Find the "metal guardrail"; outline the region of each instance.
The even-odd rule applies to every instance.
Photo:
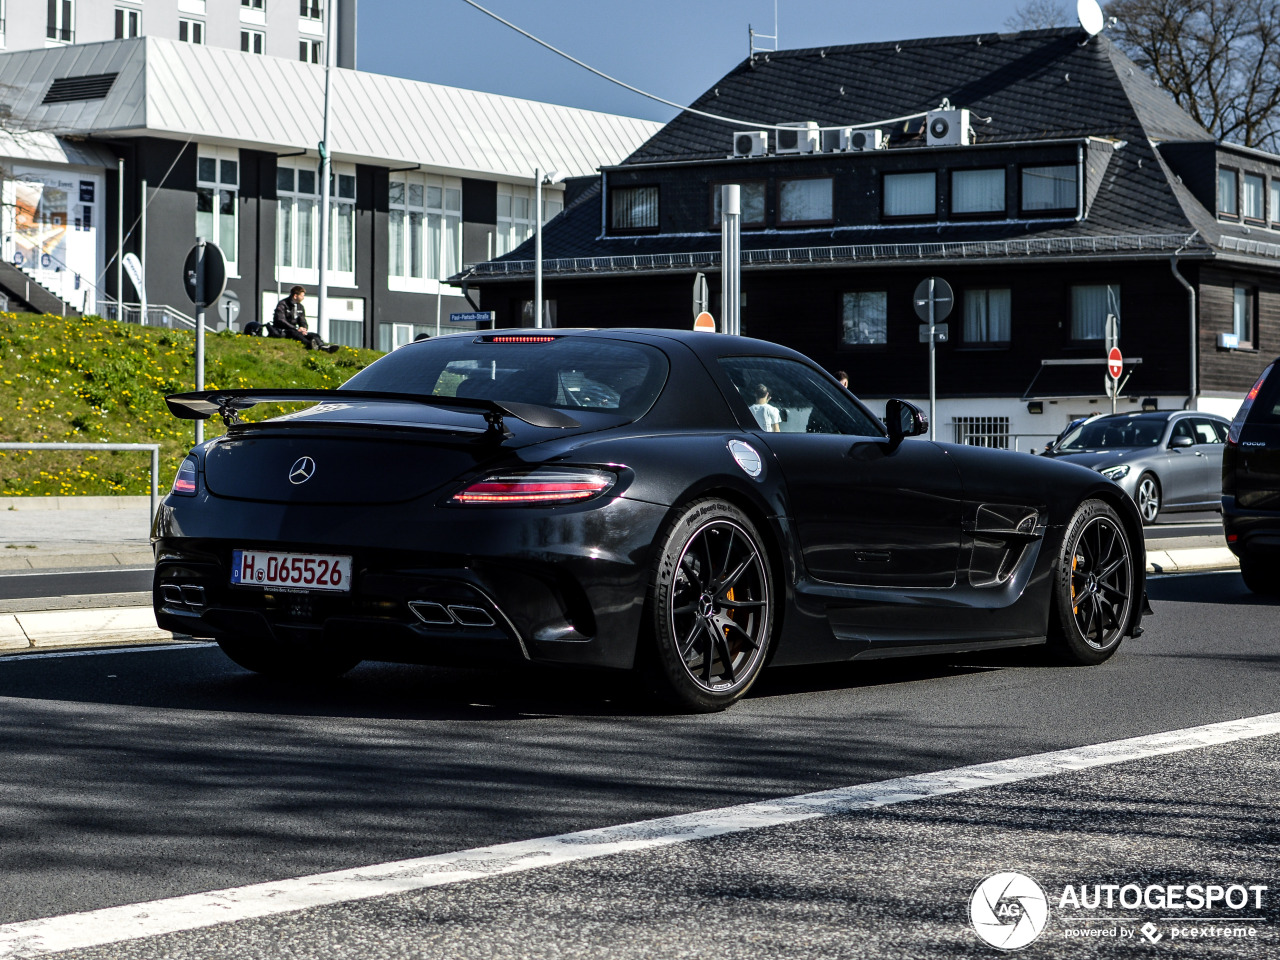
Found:
[[[196,329],[196,319],[168,305],[160,304],[149,304],[144,317],[140,303],[125,303],[105,302],[100,305],[102,316],[106,319],[146,326],[161,327],[171,329]],[[206,318],[205,328],[207,332],[216,332],[216,327],[210,325]]]
[[[1156,234],[1083,237],[1030,238],[1013,240],[968,241],[904,244],[868,244],[833,246],[795,247],[742,251],[743,265],[799,265],[857,261],[983,259],[1031,256],[1079,255],[1169,251],[1181,248],[1190,249],[1186,234]],[[594,272],[624,270],[673,270],[715,267],[721,262],[719,249],[696,252],[600,257],[543,259],[543,272],[589,274]],[[484,261],[475,265],[475,277],[489,277],[533,273],[535,260]],[[1201,241],[1194,249],[1204,249]]]
[[[0,446],[0,450],[30,451],[49,450],[103,450],[107,451],[148,450],[151,455],[151,516],[154,517],[158,509],[159,491],[159,444],[117,443],[75,443],[55,442],[29,443],[3,442]]]

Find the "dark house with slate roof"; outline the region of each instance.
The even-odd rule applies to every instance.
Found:
[[[853,391],[867,399],[928,396],[928,345],[920,342],[912,291],[925,276],[944,277],[956,291],[948,342],[938,345],[938,436],[1026,449],[1057,433],[1071,417],[1109,408],[1101,361],[1108,314],[1118,316],[1127,377],[1117,409],[1196,407],[1231,415],[1266,361],[1280,352],[1280,157],[1215,141],[1107,39],[1072,29],[918,40],[756,54],[717,82],[691,108],[732,119],[728,124],[686,110],[618,166],[608,168],[544,229],[544,290],[556,326],[689,327],[693,279],[703,271],[716,291],[720,256],[719,187],[728,182],[742,185],[742,332],[793,346],[829,368],[849,371]],[[529,322],[534,270],[532,241],[505,257],[474,266],[469,281],[503,326]],[[769,125],[806,122],[822,129],[788,134]],[[950,137],[929,133],[938,115],[949,122]]]

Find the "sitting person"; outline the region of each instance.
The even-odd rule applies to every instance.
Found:
[[[290,295],[279,302],[275,310],[272,324],[277,336],[298,340],[304,344],[307,349],[322,349],[331,353],[339,349],[337,344],[325,344],[319,335],[309,332],[304,308],[302,303],[305,296],[305,288],[299,285],[291,287]]]
[[[778,408],[769,403],[771,395],[767,387],[763,384],[756,384],[753,390],[756,402],[750,406],[751,411],[762,429],[768,432],[780,432],[781,415]]]

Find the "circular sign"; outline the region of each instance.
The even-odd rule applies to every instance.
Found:
[[[241,306],[238,295],[233,290],[225,290],[218,304],[218,314],[226,324],[229,330],[237,319]]]
[[[916,288],[913,298],[915,310],[919,318],[924,321],[940,322],[950,314],[954,303],[953,290],[944,278],[928,277],[920,282]],[[930,318],[930,303],[933,308],[933,316]]]
[[[202,265],[200,261],[201,244],[197,244],[191,248],[184,264],[182,277],[184,288],[190,300],[199,308],[215,303],[223,293],[226,283],[226,267],[224,255],[216,244],[207,241],[203,246],[204,252]],[[203,267],[203,279],[199,275],[198,265]],[[204,295],[197,299],[200,292]]]
[[[21,266],[25,262],[25,258],[22,252],[16,250],[13,256],[13,263],[17,266]]]
[[[40,266],[43,268],[47,268],[52,264],[52,259],[48,252],[40,255]]]
[[[1121,352],[1118,347],[1113,347],[1109,352],[1107,360],[1108,372],[1111,378],[1117,380],[1121,377],[1123,370],[1123,361]]]
[[[698,314],[694,321],[693,329],[696,331],[711,332],[715,332],[716,328],[713,316],[708,312],[705,311]]]

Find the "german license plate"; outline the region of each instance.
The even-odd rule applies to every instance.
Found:
[[[237,549],[232,554],[231,584],[278,588],[301,591],[350,592],[352,558],[347,556],[320,555]]]

